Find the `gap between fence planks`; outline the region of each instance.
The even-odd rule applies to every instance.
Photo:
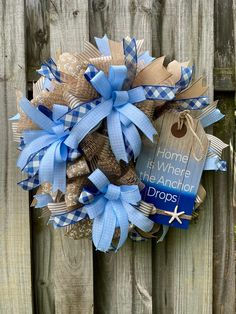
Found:
[[[0,6],[0,108],[1,141],[0,158],[1,163],[0,170],[0,246],[0,313],[32,314],[31,281],[30,242],[29,211],[28,196],[17,186],[17,182],[22,179],[19,172],[16,168],[17,144],[12,142],[12,138],[11,125],[8,120],[9,116],[16,114],[16,105],[15,88],[25,91],[26,87],[25,66],[25,41],[24,34],[25,30],[24,9],[24,0],[18,0],[14,1],[1,1]]]

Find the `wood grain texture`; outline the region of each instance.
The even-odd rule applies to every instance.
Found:
[[[212,239],[213,237],[212,232],[212,180],[211,176],[207,175],[203,184],[207,191],[207,199],[204,204],[204,208],[201,212],[199,222],[195,225],[191,225],[187,232],[173,229],[169,231],[168,235],[165,241],[159,245],[153,245],[153,253],[154,257],[153,268],[153,292],[154,312],[157,313],[195,314],[202,313],[208,314],[212,313]],[[213,1],[179,1],[167,0],[163,2],[162,13],[162,54],[168,54],[171,59],[175,58],[180,61],[192,60],[196,68],[196,78],[202,73],[206,76],[209,87],[209,93],[211,100],[213,93],[213,30]]]
[[[38,79],[39,75],[35,71],[39,69],[42,62],[49,57],[50,53],[49,39],[50,35],[49,26],[49,10],[50,2],[43,0],[26,0],[26,28],[27,52],[27,77],[28,83]]]
[[[233,199],[236,188],[234,180],[235,170],[235,120],[234,116],[235,106],[235,93],[227,90],[235,90],[235,46],[236,40],[235,26],[235,13],[233,10],[233,1],[222,2],[220,1],[215,1],[215,71],[214,76],[215,88],[222,91],[215,93],[215,99],[220,98],[219,107],[222,113],[225,114],[225,118],[214,126],[214,134],[225,142],[229,144],[229,148],[226,148],[223,155],[223,159],[227,161],[228,167],[227,172],[223,173],[216,173],[214,179],[214,257],[213,274],[214,278],[213,303],[213,307],[214,313],[235,313],[235,258],[234,247],[235,243],[234,234],[234,208]]]
[[[222,140],[229,144],[229,148],[226,148],[223,153],[223,160],[227,160],[227,172],[217,172],[214,177],[214,192],[213,196],[214,212],[214,268],[213,266],[214,285],[213,296],[214,300],[213,304],[214,314],[235,313],[235,276],[234,225],[233,191],[235,191],[234,173],[235,165],[234,147],[235,129],[235,124],[234,113],[235,107],[234,92],[227,95],[223,93],[217,93],[216,95],[220,100],[219,109],[225,114],[225,118],[214,126],[214,134]]]
[[[214,39],[215,37],[214,64],[214,89],[218,91],[235,91],[235,33],[234,29],[235,15],[233,9],[233,0],[224,1],[216,0],[214,8],[214,26],[215,32]]]
[[[47,221],[41,218],[41,209],[31,208],[31,237],[32,243],[31,247],[32,269],[33,297],[34,309],[35,313],[55,313],[54,283],[54,259],[53,240],[54,230],[47,225]],[[44,0],[33,1],[31,0],[26,0],[26,17],[27,49],[26,53],[27,65],[28,98],[32,99],[32,82],[38,79],[39,75],[36,73],[36,69],[39,69],[41,62],[50,57],[49,26],[49,2]]]
[[[3,0],[0,4],[0,107],[1,142],[0,159],[1,164],[0,169],[0,217],[1,221],[0,228],[0,267],[1,271],[0,280],[0,313],[32,313],[31,290],[31,270],[30,247],[29,208],[27,193],[25,193],[15,184],[22,179],[20,173],[16,167],[17,145],[12,142],[12,138],[11,125],[8,120],[9,116],[16,114],[16,106],[15,87],[25,92],[26,87],[25,70],[25,48],[24,25],[25,12],[24,9],[24,1],[20,0],[12,1],[7,1]]]
[[[117,255],[109,255],[95,252],[95,268],[94,272],[95,292],[95,313],[152,313],[152,271],[151,242],[139,244],[128,241]],[[101,37],[106,33],[112,40],[120,40],[127,35],[134,36],[138,39],[144,39],[143,50],[148,49],[152,49],[152,0],[138,1],[124,1],[90,1],[90,40],[93,41],[93,36]]]
[[[55,313],[93,313],[93,266],[92,245],[90,240],[81,240],[77,241],[64,237],[64,230],[57,230],[53,238],[54,260],[54,273],[55,295]],[[67,1],[61,0],[54,0],[50,2],[50,51],[52,56],[55,57],[56,52],[59,48],[63,52],[67,51],[71,52],[75,51],[79,52],[83,50],[83,44],[85,39],[89,39],[88,6],[87,1],[79,0]]]

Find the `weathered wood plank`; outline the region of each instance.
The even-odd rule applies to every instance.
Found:
[[[53,229],[46,225],[46,220],[40,218],[42,210],[33,208],[31,210],[31,239],[32,243],[31,247],[32,269],[33,291],[33,295],[34,309],[35,313],[55,313],[54,292],[54,287],[53,252]],[[26,0],[26,22],[27,44],[27,77],[28,99],[32,98],[32,81],[37,80],[39,77],[35,70],[40,68],[41,62],[50,56],[49,35],[49,2],[44,0],[33,1],[31,0]]]
[[[235,105],[235,96],[234,92],[217,92],[214,98],[220,98],[219,108],[225,114],[225,118],[214,126],[214,134],[230,145],[229,148],[225,149],[224,156],[228,164],[228,171],[225,173],[216,173],[214,179],[214,242],[213,288],[213,309],[214,313],[235,313],[235,269],[234,236],[234,218],[233,195],[235,188],[234,176],[235,166],[235,158],[234,154],[235,146],[234,140],[235,136],[235,119],[234,115]],[[236,25],[235,14],[233,10],[233,0],[225,2],[215,1],[215,67],[214,75],[215,89],[224,91],[235,90],[235,52],[236,38],[234,30]]]
[[[212,237],[212,179],[208,174],[204,183],[207,193],[207,199],[204,204],[204,208],[201,212],[199,222],[195,225],[191,225],[187,232],[178,230],[171,229],[165,241],[159,245],[154,245],[153,280],[153,291],[154,313],[179,313],[184,314],[191,313],[195,314],[202,313],[208,314],[212,313]],[[212,82],[213,70],[213,1],[183,1],[165,0],[162,9],[163,14],[162,19],[162,54],[165,54],[180,61],[191,59],[196,67],[196,77],[203,72],[207,79],[211,100],[213,93]]]
[[[152,313],[152,301],[151,242],[139,244],[133,243],[129,240],[117,254],[106,254],[95,252],[95,268],[94,272],[95,280],[95,312],[100,313]],[[106,33],[112,40],[120,40],[127,35],[146,40],[142,49],[152,49],[152,1],[148,0],[142,1],[95,1],[90,1],[90,38],[92,41],[94,36],[101,37]]]
[[[213,281],[214,285],[213,296],[213,309],[215,314],[231,313],[235,313],[235,260],[234,237],[234,218],[233,195],[235,188],[234,176],[235,160],[234,152],[235,148],[234,137],[235,139],[235,120],[234,116],[235,104],[234,93],[229,94],[217,93],[215,96],[220,99],[219,107],[225,115],[224,120],[220,121],[214,128],[214,134],[227,143],[229,143],[229,148],[226,148],[222,159],[227,161],[228,167],[227,172],[223,173],[217,172],[214,177],[214,192],[213,196],[214,208],[214,254]]]
[[[57,230],[54,236],[53,246],[54,252],[54,272],[55,294],[55,313],[93,313],[93,275],[92,252],[92,246],[90,240],[81,240],[77,241],[64,237],[64,231]],[[75,51],[82,51],[84,40],[89,38],[88,7],[87,1],[78,0],[68,1],[54,0],[50,2],[50,47],[51,55],[55,56],[57,50],[72,52]]]
[[[50,2],[43,0],[26,0],[26,28],[27,52],[27,77],[28,83],[38,79],[38,74],[36,73],[36,69],[39,69],[42,62],[43,61],[48,58],[50,54],[49,39],[50,34],[49,33],[49,10]]]
[[[24,25],[25,12],[23,0],[9,1],[2,0],[0,4],[0,104],[1,108],[0,119],[1,131],[0,170],[0,200],[1,204],[0,217],[1,221],[0,228],[0,267],[1,271],[0,282],[0,313],[32,313],[31,282],[30,238],[28,194],[22,191],[17,186],[17,182],[21,180],[21,176],[19,172],[16,168],[16,158],[18,154],[16,148],[16,144],[12,142],[12,138],[11,125],[8,121],[9,116],[16,114],[16,106],[15,87],[25,92],[26,88],[25,69],[25,48]]]
[[[235,61],[234,32],[234,26],[235,14],[233,14],[233,0],[224,1],[216,0],[215,3],[214,15],[215,43],[214,57],[215,61],[214,68],[214,89],[220,91],[235,91]]]

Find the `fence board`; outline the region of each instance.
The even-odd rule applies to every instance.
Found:
[[[99,253],[95,253],[95,308],[97,313],[152,313],[152,269],[151,242],[139,244],[132,243],[128,241],[118,254],[106,255]],[[101,6],[101,1],[90,1],[90,35],[91,41],[94,36],[101,36],[105,33],[114,40],[119,40],[128,35],[145,40],[144,49],[152,50],[152,17],[151,13],[152,7],[152,1],[148,0],[140,2],[128,1],[104,1]]]
[[[235,276],[234,269],[233,205],[235,157],[233,151],[235,144],[234,122],[235,62],[235,24],[235,1],[203,0],[190,1],[116,0],[50,0],[3,0],[0,5],[0,100],[2,109],[0,115],[2,142],[0,153],[1,167],[0,178],[1,220],[0,231],[1,235],[0,246],[0,269],[4,269],[0,277],[0,312],[19,313],[41,313],[93,313],[93,293],[96,313],[132,313],[189,314],[234,313]],[[51,54],[55,57],[56,51],[82,51],[84,38],[93,41],[94,36],[102,37],[105,33],[113,39],[118,40],[127,35],[145,39],[144,48],[152,51],[154,55],[167,54],[169,58],[183,61],[189,58],[195,65],[196,77],[203,72],[210,87],[208,95],[213,96],[213,64],[215,60],[214,78],[216,95],[223,99],[219,106],[226,115],[225,121],[218,123],[214,129],[215,134],[230,144],[230,149],[225,154],[229,167],[228,173],[218,173],[213,176],[208,174],[204,176],[203,184],[207,191],[207,199],[203,206],[198,223],[191,226],[187,232],[172,229],[163,243],[134,243],[129,240],[117,254],[105,254],[93,251],[90,240],[75,241],[64,237],[64,232],[59,230],[55,231],[45,225],[44,221],[39,218],[40,210],[35,209],[31,217],[32,231],[32,245],[30,250],[29,206],[27,195],[16,186],[16,179],[20,181],[20,175],[15,166],[17,152],[14,144],[9,145],[12,135],[7,124],[8,116],[15,113],[15,103],[14,88],[26,90],[26,79],[31,82],[37,78],[33,71]],[[34,305],[31,300],[31,257],[33,279]],[[24,35],[25,30],[27,35],[25,40]]]
[[[57,230],[54,236],[54,272],[55,294],[55,313],[93,313],[93,275],[92,252],[92,246],[90,240],[81,240],[77,241],[64,237],[64,231]],[[58,49],[69,52],[82,51],[84,41],[89,39],[88,7],[87,2],[82,0],[64,1],[57,0],[50,3],[50,47],[51,55],[55,57],[56,52]]]
[[[212,196],[212,178],[207,175],[204,185],[207,191],[207,198],[200,216],[199,222],[195,225],[191,225],[187,232],[176,230],[170,230],[165,242],[158,246],[154,246],[154,268],[153,277],[155,278],[154,295],[154,312],[163,313],[190,313],[194,314],[203,313],[208,314],[212,313]],[[213,1],[180,1],[168,0],[163,3],[162,12],[162,54],[169,54],[171,58],[175,58],[180,61],[191,59],[196,67],[196,74],[198,75],[203,72],[206,76],[209,87],[209,93],[212,99],[213,91],[212,74],[213,64]]]
[[[215,1],[215,66],[214,77],[215,89],[222,91],[217,92],[215,96],[221,99],[219,106],[221,110],[225,115],[224,119],[215,125],[214,130],[214,134],[230,145],[229,148],[225,150],[223,158],[227,160],[228,166],[228,171],[224,173],[216,173],[214,180],[214,260],[213,274],[214,276],[213,305],[214,313],[235,313],[235,265],[234,242],[234,222],[233,191],[235,190],[234,175],[234,167],[235,159],[233,150],[235,134],[235,120],[234,116],[235,106],[234,92],[229,93],[228,90],[235,90],[235,79],[234,75],[235,69],[235,51],[234,42],[236,34],[232,31],[235,14],[233,14],[233,1],[222,2],[220,1]]]
[[[8,116],[16,114],[16,105],[15,88],[25,91],[26,87],[25,72],[25,54],[24,21],[25,16],[23,0],[18,0],[14,1],[1,1],[0,6],[0,99],[1,112],[0,115],[1,135],[0,166],[1,170],[0,175],[0,199],[1,203],[0,218],[1,222],[0,227],[0,256],[0,267],[1,271],[0,282],[0,313],[32,313],[31,294],[31,272],[30,249],[29,208],[27,195],[17,187],[16,182],[21,180],[21,176],[15,165],[17,153],[16,144],[12,142],[12,135],[10,123],[8,121]]]
[[[41,209],[32,208],[31,218],[32,234],[31,233],[32,246],[31,250],[32,264],[33,294],[34,309],[35,313],[54,313],[55,309],[54,285],[53,254],[53,230],[46,225],[47,222],[41,218]],[[27,69],[28,95],[29,99],[32,98],[32,82],[37,80],[39,77],[35,70],[40,68],[41,62],[45,60],[50,56],[49,35],[49,2],[42,0],[26,0],[26,21],[27,43],[27,49],[26,53],[27,59]]]
[[[31,82],[38,79],[39,75],[35,71],[39,69],[42,62],[49,57],[50,53],[49,40],[50,33],[49,28],[49,17],[50,19],[49,10],[50,2],[43,0],[26,0],[26,29],[27,37],[26,35],[27,47],[27,81]]]

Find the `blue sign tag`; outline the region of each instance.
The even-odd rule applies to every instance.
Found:
[[[155,125],[159,135],[158,141],[154,144],[145,140],[142,151],[136,165],[136,170],[145,186],[141,192],[143,200],[148,203],[152,203],[157,209],[157,214],[150,216],[155,222],[166,225],[186,229],[190,222],[199,185],[203,169],[208,148],[208,140],[204,130],[197,119],[191,119],[193,126],[191,131],[186,120],[179,131],[178,127],[179,113],[173,112],[167,112],[162,117],[158,118]]]

